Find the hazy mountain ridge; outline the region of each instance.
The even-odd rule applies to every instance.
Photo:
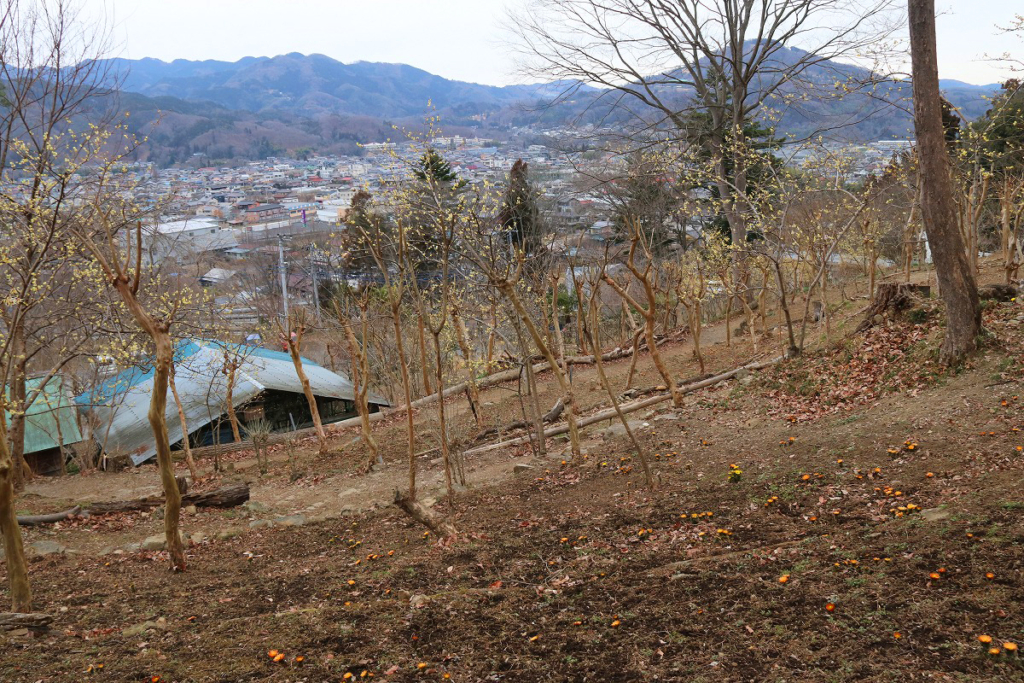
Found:
[[[408,65],[365,62],[346,64],[322,55],[287,54],[274,57],[246,57],[235,62],[143,59],[113,59],[110,66],[123,76],[122,100],[133,109],[133,129],[151,136],[145,155],[161,164],[179,162],[197,153],[213,159],[249,158],[304,149],[329,153],[358,153],[357,143],[384,139],[395,135],[391,123],[414,124],[432,109],[441,115],[445,131],[490,135],[510,126],[543,126],[624,123],[629,115],[615,107],[615,98],[600,90],[584,86],[556,106],[543,106],[573,84],[560,83],[494,86],[450,80]],[[783,109],[778,124],[781,133],[794,140],[827,127],[848,140],[871,140],[911,136],[912,123],[907,106],[885,106],[886,101],[909,103],[911,87],[906,81],[881,80],[872,93],[837,99],[811,101]],[[945,79],[941,84],[947,96],[969,119],[983,114],[998,84],[976,85]],[[837,75],[868,81],[872,73],[858,66],[825,61],[808,69],[800,80],[827,91]],[[788,47],[778,52],[779,62],[794,60],[807,53]],[[672,97],[682,105],[687,95],[682,91]]]
[[[477,105],[484,109],[498,108],[536,97],[544,86],[493,86],[450,80],[408,65],[366,62],[346,64],[319,54],[307,55],[292,53],[273,57],[248,57],[235,62],[177,60],[168,63],[157,60],[116,60],[115,66],[125,73],[124,90],[151,96],[169,95],[187,100],[207,100],[226,107],[256,112],[286,111],[306,116],[328,113],[385,117],[402,117],[422,114],[430,101],[440,108]]]

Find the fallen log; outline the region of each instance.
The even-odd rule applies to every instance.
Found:
[[[443,516],[418,501],[400,493],[397,489],[394,498],[394,503],[416,521],[427,527],[441,538],[456,535],[457,531],[454,525]]]
[[[60,522],[79,514],[82,511],[79,505],[64,511],[50,514],[37,515],[17,516],[17,523],[22,526],[33,526]]]
[[[679,388],[680,393],[686,394],[705,388],[729,379],[743,371],[757,370],[780,362],[785,358],[781,356],[767,361],[751,363],[695,383]],[[477,455],[511,446],[519,445],[529,441],[531,436],[527,435],[501,442],[471,449],[464,452],[464,456]],[[661,394],[620,406],[621,411],[626,414],[670,400],[672,394]],[[596,423],[614,419],[617,415],[614,409],[608,409],[577,420],[577,428],[582,428]],[[545,439],[569,432],[567,425],[560,425],[544,431]]]
[[[27,628],[31,630],[46,630],[53,621],[53,616],[43,613],[22,613],[0,612],[0,629],[9,630],[23,628]]]
[[[530,423],[524,420],[518,420],[507,425],[489,428],[483,431],[474,438],[474,442],[480,442],[490,437],[529,427]],[[545,424],[553,422],[560,417],[565,407],[563,399],[559,398],[549,412],[544,415],[542,419]]]
[[[227,508],[239,506],[249,500],[250,492],[248,483],[243,482],[225,486],[205,493],[190,493],[182,496],[181,505],[186,506]],[[160,496],[152,496],[132,500],[91,503],[84,513],[93,516],[120,512],[152,509],[164,505],[164,498]]]
[[[619,397],[620,400],[636,399],[645,396],[666,391],[667,387],[664,385],[657,385],[644,388],[635,388],[624,391]],[[712,375],[708,373],[698,375],[682,380],[676,382],[681,386],[687,385],[710,378]]]
[[[430,404],[441,398],[446,398],[464,391],[468,385],[468,381],[446,388],[441,394],[435,393],[414,401],[407,406],[401,406],[376,413],[370,415],[371,421],[378,421],[395,414],[399,414],[409,408],[420,408]],[[477,388],[483,388],[515,380],[521,374],[521,368],[517,367],[492,374],[477,380]],[[561,362],[564,366],[593,364],[595,362],[593,354],[587,355],[565,357]],[[602,361],[613,361],[629,356],[633,351],[632,347],[624,349],[620,347],[601,355]],[[341,429],[357,424],[360,418],[356,417],[334,423],[328,426],[333,429]],[[550,370],[550,364],[545,361],[534,364],[533,371],[538,373]],[[669,338],[665,338],[655,341],[658,345],[667,342]],[[646,344],[641,342],[640,349],[646,348]]]
[[[198,458],[205,458],[253,448],[251,440],[247,439],[237,442],[220,444],[193,449],[193,457]],[[369,422],[374,423],[392,416],[399,415],[410,408],[415,409],[424,407],[438,400],[439,394],[435,393],[416,400],[410,404],[382,410],[369,415]],[[518,366],[511,369],[500,371],[477,380],[477,388],[484,388],[503,383],[513,381],[519,376],[522,369]],[[269,444],[278,444],[301,438],[315,435],[315,427],[310,427],[291,432],[271,434]],[[328,433],[360,425],[359,416],[324,425]],[[601,355],[603,361],[614,361],[633,354],[633,347],[624,348],[619,347]],[[594,364],[593,354],[589,355],[571,356],[564,359],[565,366]],[[467,390],[468,381],[446,388],[443,393],[444,399]],[[547,361],[536,363],[533,368],[536,373],[543,372],[551,369]],[[671,336],[655,340],[657,346],[672,340]],[[639,349],[646,350],[646,343],[642,340]]]

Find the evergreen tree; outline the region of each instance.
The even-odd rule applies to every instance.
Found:
[[[972,125],[983,134],[987,166],[998,175],[1011,174],[1019,174],[1023,171],[1024,159],[1024,84],[1013,78],[1002,85],[1001,91],[993,100],[993,106],[977,121]]]
[[[661,256],[677,238],[668,225],[669,219],[678,211],[680,198],[677,184],[659,161],[646,160],[639,152],[630,160],[627,176],[617,184],[613,195],[616,206],[614,221],[617,238],[622,239],[630,234],[630,222],[640,229],[645,236],[652,254]]]
[[[432,148],[427,148],[413,169],[413,175],[420,182],[412,189],[406,220],[410,221],[406,229],[406,237],[411,252],[415,255],[413,268],[422,273],[437,271],[441,265],[441,258],[437,251],[439,240],[451,229],[449,213],[455,211],[460,201],[459,195],[466,185],[465,181],[460,179],[444,156]]]
[[[746,119],[741,134],[742,143],[746,149],[746,203],[758,199],[770,184],[765,181],[782,169],[783,161],[775,153],[786,140],[776,137],[774,129],[754,120]],[[697,111],[689,116],[684,142],[698,150],[698,159],[705,164],[712,162],[712,151],[708,144],[711,131],[711,115]],[[732,244],[732,230],[725,211],[720,206],[704,228],[721,233],[727,244]],[[735,186],[735,153],[723,154],[723,164],[726,178]],[[702,180],[696,184],[708,191],[716,205],[720,204],[721,192],[717,182]],[[748,231],[745,238],[748,242],[759,239],[760,235],[753,231]],[[726,146],[734,144],[732,135],[726,134]]]
[[[426,151],[422,156],[419,163],[419,167],[414,171],[414,175],[421,181],[430,181],[442,183],[455,183],[459,180],[457,174],[453,171],[449,162],[440,154],[435,150],[431,148]]]
[[[507,230],[513,243],[527,255],[537,254],[542,245],[543,231],[536,199],[536,193],[528,176],[528,164],[517,158],[510,172],[508,184],[499,217],[499,222],[502,228]]]

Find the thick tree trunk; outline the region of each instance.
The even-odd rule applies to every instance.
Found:
[[[12,612],[31,612],[32,596],[28,576],[22,537],[18,524],[14,504],[14,474],[16,466],[13,460],[9,446],[6,423],[7,411],[0,397],[0,534],[2,534],[6,559],[6,568],[11,594]]]
[[[76,506],[60,512],[48,514],[17,516],[17,523],[21,526],[34,526],[54,523],[68,519],[81,513],[81,506]]]
[[[941,116],[941,103],[938,79],[935,28],[935,0],[909,0],[909,21],[913,68],[915,126],[922,183],[922,210],[925,227],[931,249],[940,291],[946,307],[947,327],[940,353],[940,360],[946,364],[956,364],[976,348],[976,338],[981,328],[981,312],[975,277],[959,231],[953,201],[953,190]]]
[[[9,630],[24,628],[34,631],[45,631],[53,621],[53,616],[42,613],[21,613],[17,612],[11,613],[0,612],[0,629]]]

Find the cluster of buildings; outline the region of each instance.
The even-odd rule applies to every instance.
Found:
[[[823,164],[831,168],[842,168],[846,177],[852,180],[863,180],[872,175],[881,175],[895,157],[910,151],[914,144],[914,140],[894,139],[857,144],[839,143],[830,143],[796,146],[785,149],[781,155],[788,166],[798,168]]]

